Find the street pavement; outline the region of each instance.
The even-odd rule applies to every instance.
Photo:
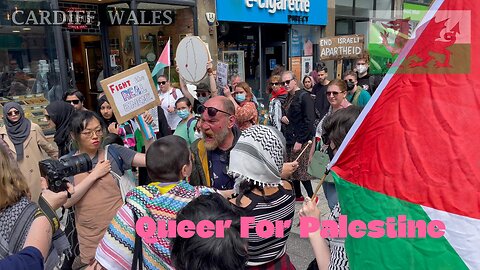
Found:
[[[295,266],[297,270],[303,270],[307,268],[310,262],[314,259],[314,255],[311,247],[308,238],[300,238],[300,234],[299,227],[296,225],[299,224],[299,218],[298,213],[302,206],[302,202],[296,202],[295,209],[295,214],[292,229],[289,237],[287,241],[287,252],[292,262]],[[330,213],[327,202],[324,195],[322,187],[319,189],[318,195],[319,201],[318,205],[320,209],[321,213],[322,219],[326,219]],[[313,180],[312,184],[314,191],[319,181],[319,180]],[[302,194],[306,197],[306,192],[302,184]]]

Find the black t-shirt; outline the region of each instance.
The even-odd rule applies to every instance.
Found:
[[[380,75],[371,75],[367,73],[368,74],[361,78],[359,76],[357,80],[358,82],[358,86],[359,86],[366,90],[367,90],[372,96],[375,91],[380,83],[383,77]]]
[[[320,119],[321,120],[328,111],[330,106],[330,104],[326,96],[327,86],[325,85],[320,84],[316,84],[313,88],[312,92],[315,96],[314,105],[316,112],[316,116],[315,114],[316,119]]]

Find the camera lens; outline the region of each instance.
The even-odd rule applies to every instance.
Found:
[[[63,162],[63,166],[65,167],[67,171],[65,176],[71,176],[90,171],[92,168],[92,162],[88,154],[85,153],[77,156],[73,156],[65,159],[60,160]]]

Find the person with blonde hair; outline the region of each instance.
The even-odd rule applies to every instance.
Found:
[[[235,86],[233,94],[228,87],[224,87],[224,93],[226,97],[230,99],[233,103],[235,107],[235,114],[238,127],[243,131],[253,125],[258,124],[258,113],[257,108],[253,100],[253,93],[251,87],[245,82],[240,82]]]

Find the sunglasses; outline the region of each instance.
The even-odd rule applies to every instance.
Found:
[[[284,85],[289,85],[292,80],[286,80],[282,82]]]
[[[328,91],[327,90],[326,95],[328,98],[332,93],[334,97],[338,96],[338,94],[345,92],[343,91],[339,92],[333,91]]]
[[[270,85],[274,86],[278,86],[282,84],[279,82],[271,82]]]
[[[79,105],[80,100],[69,100],[66,102],[77,105],[78,103]]]
[[[50,119],[52,118],[48,115],[44,115],[45,119],[48,121],[52,120]]]
[[[18,115],[21,113],[17,110],[13,110],[15,111],[10,111],[6,114],[9,116],[13,116]]]
[[[350,83],[354,83],[354,80],[352,79],[348,79],[350,80],[344,80],[346,84],[347,83],[350,82]]]
[[[200,97],[205,97],[209,96],[209,93],[205,92],[197,92],[197,97],[202,96]]]
[[[218,108],[210,107],[206,107],[202,105],[198,107],[198,112],[199,114],[203,114],[206,110],[210,117],[215,117],[219,111],[226,114],[230,116],[231,116],[231,114],[222,110],[216,109]]]
[[[163,85],[164,85],[168,82],[166,81],[158,81],[158,84]]]

